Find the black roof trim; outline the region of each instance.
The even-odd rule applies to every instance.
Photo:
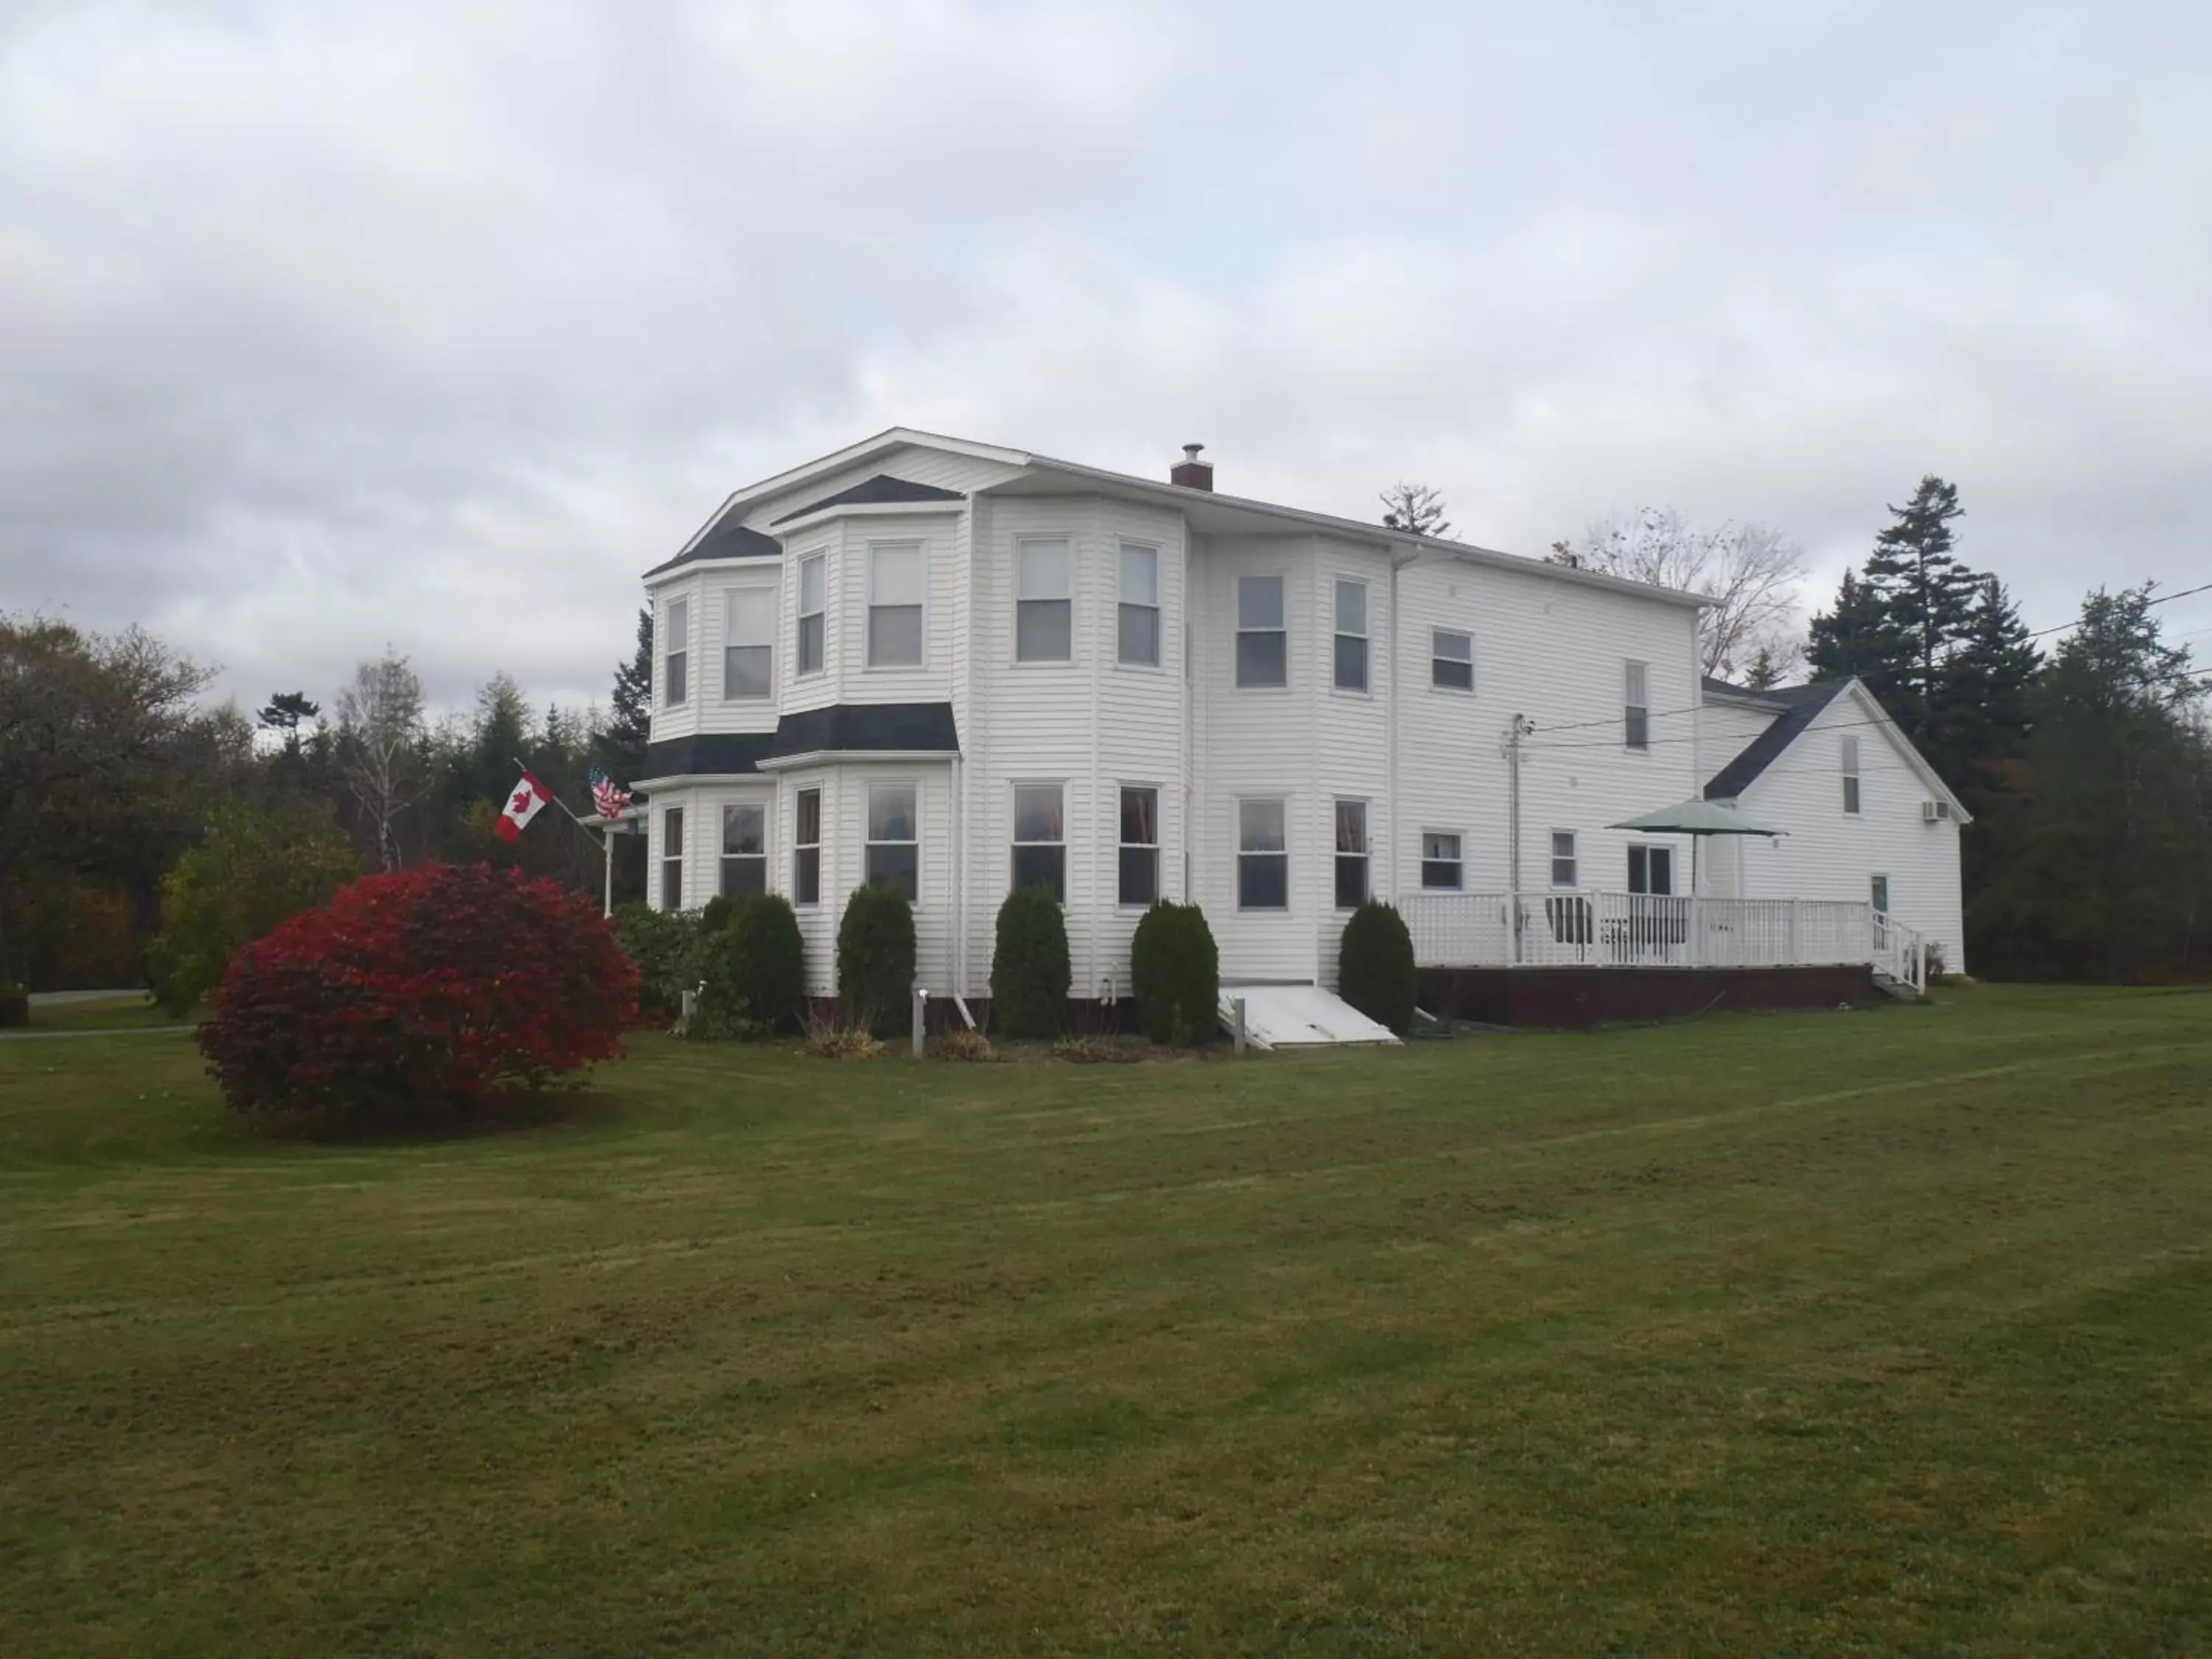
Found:
[[[642,776],[652,778],[747,774],[758,770],[758,762],[770,754],[775,733],[763,732],[742,733],[708,733],[653,742],[647,748]]]
[[[1736,684],[1710,676],[1703,676],[1702,689],[1705,695],[1741,703],[1764,705],[1781,713],[1788,707],[1786,688],[1771,688],[1761,690]]]
[[[1757,780],[1849,684],[1848,680],[1818,681],[1803,686],[1778,689],[1754,695],[1779,705],[1782,710],[1769,726],[1707,783],[1703,793],[1708,799],[1734,799]]]
[[[871,752],[957,753],[959,746],[953,708],[949,702],[842,704],[783,714],[773,732],[709,733],[654,742],[648,746],[642,776],[653,779],[750,774],[761,770],[761,762],[817,753]]]
[[[770,536],[746,527],[732,517],[711,527],[687,550],[645,573],[647,580],[684,565],[704,561],[738,558],[781,558],[783,550],[781,542]]]
[[[854,486],[779,516],[773,522],[779,525],[830,507],[850,505],[949,501],[966,500],[964,493],[897,478],[887,474],[878,474]]]

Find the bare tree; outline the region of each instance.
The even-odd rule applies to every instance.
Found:
[[[1771,525],[1729,523],[1710,531],[1690,525],[1671,507],[1614,515],[1590,525],[1578,545],[1554,543],[1551,561],[1701,594],[1713,602],[1701,615],[1700,638],[1704,671],[1715,677],[1735,679],[1758,669],[1772,684],[1795,669],[1802,648],[1797,642],[1797,588],[1808,568],[1803,549]]]
[[[337,705],[339,728],[338,765],[341,775],[373,829],[380,866],[389,872],[400,863],[392,827],[399,814],[421,798],[428,781],[419,757],[425,732],[421,683],[404,658],[388,653],[381,661],[360,665],[353,683],[339,691]]]
[[[1388,528],[1439,538],[1449,536],[1452,526],[1444,518],[1445,503],[1440,492],[1429,486],[1401,481],[1378,496],[1387,509],[1382,523]]]

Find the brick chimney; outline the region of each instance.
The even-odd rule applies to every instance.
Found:
[[[1213,467],[1212,463],[1199,459],[1203,444],[1188,443],[1183,446],[1183,459],[1170,468],[1170,483],[1178,486],[1210,491],[1213,489]]]

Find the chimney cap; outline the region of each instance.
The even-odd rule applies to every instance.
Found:
[[[1197,461],[1204,447],[1203,443],[1188,442],[1182,446],[1184,456],[1187,461]]]

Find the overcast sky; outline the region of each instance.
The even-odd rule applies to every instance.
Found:
[[[540,697],[599,701],[632,638],[640,571],[672,554],[728,489],[897,423],[1160,476],[1183,441],[1206,441],[1223,489],[1366,519],[1395,477],[1437,484],[1464,538],[1533,555],[1611,508],[1668,501],[1693,518],[1767,520],[1808,547],[1821,598],[1924,471],[1960,484],[1963,555],[2013,584],[2033,626],[2063,619],[2091,584],[2212,579],[2212,6],[1973,4],[1072,6],[842,0],[783,4],[0,0],[0,610],[46,610],[102,629],[136,620],[225,671],[241,701],[296,685],[320,696],[389,641],[447,704],[502,667]],[[2170,626],[2212,647],[2212,603],[2181,600]]]

